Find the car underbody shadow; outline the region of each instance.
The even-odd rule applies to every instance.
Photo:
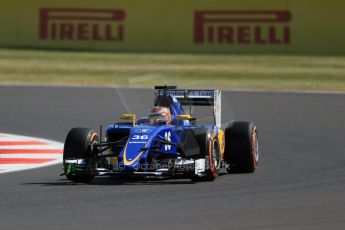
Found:
[[[31,185],[52,186],[65,186],[88,185],[96,186],[117,185],[173,185],[192,184],[212,182],[213,181],[200,181],[196,182],[191,180],[187,178],[140,178],[115,175],[117,176],[99,176],[94,178],[91,183],[77,183],[70,181],[64,177],[62,177],[59,179],[50,181],[42,182],[36,182],[22,183],[22,185]],[[218,176],[221,177],[229,174],[221,171]]]
[[[98,186],[103,185],[101,186],[110,185],[159,185],[168,184],[172,185],[177,184],[192,184],[196,183],[194,182],[189,179],[145,179],[129,178],[125,178],[109,176],[107,177],[97,177],[90,183],[76,183],[64,178],[53,181],[39,182],[24,183],[21,185],[30,185],[53,186],[66,186],[87,185]]]

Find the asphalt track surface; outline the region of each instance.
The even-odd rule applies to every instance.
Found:
[[[61,165],[0,175],[0,230],[15,229],[257,229],[345,229],[345,95],[278,93],[223,92],[223,120],[253,120],[259,129],[261,154],[258,169],[254,174],[224,174],[211,183],[193,183],[188,180],[149,181],[139,182],[132,181],[126,182],[112,178],[97,178],[91,185],[73,184],[58,175],[62,172]],[[99,123],[107,124],[117,121],[119,116],[127,107],[122,104],[115,89],[38,87],[0,87],[0,131],[47,138],[63,142],[66,134],[71,127],[82,126],[97,128]],[[144,114],[152,103],[152,90],[125,90],[126,94],[121,94],[133,112]]]

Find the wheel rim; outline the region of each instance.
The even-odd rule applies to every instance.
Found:
[[[218,144],[216,140],[213,140],[212,146],[213,144],[212,151],[212,159],[214,166],[215,169],[218,170],[220,165],[219,158],[220,160],[220,156]]]
[[[255,169],[257,163],[259,159],[259,144],[256,128],[254,128],[252,136],[253,140],[252,138],[252,147],[253,161],[254,161],[253,163]]]
[[[258,139],[256,134],[255,141],[255,145],[254,154],[256,162],[258,162],[259,158],[259,144]]]

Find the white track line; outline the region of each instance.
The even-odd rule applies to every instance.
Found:
[[[52,145],[1,145],[0,143],[0,152],[1,154],[1,149],[55,149],[56,147]]]

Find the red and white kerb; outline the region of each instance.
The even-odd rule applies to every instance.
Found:
[[[0,133],[0,173],[4,173],[23,170],[36,168],[61,163],[63,156],[63,144],[58,142],[53,141],[44,139],[25,136],[14,135],[10,134]]]

